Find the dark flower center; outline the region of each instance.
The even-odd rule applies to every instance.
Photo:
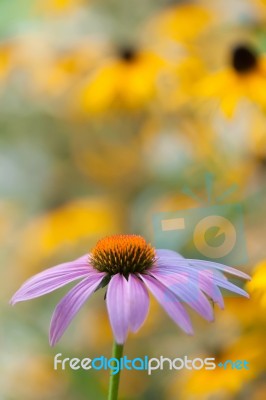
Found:
[[[120,58],[124,61],[129,63],[133,61],[137,58],[137,54],[136,50],[132,47],[127,46],[125,47],[120,48],[119,53]]]
[[[233,49],[232,56],[232,65],[236,72],[240,73],[240,74],[249,72],[253,70],[257,66],[257,62],[258,58],[256,51],[251,47],[244,45],[239,45]]]
[[[100,240],[92,251],[90,257],[90,262],[93,267],[99,271],[106,272],[111,275],[120,273],[127,277],[128,277],[129,273],[141,273],[150,268],[154,264],[155,258],[155,251],[153,247],[145,241],[145,239],[137,235],[113,235]]]

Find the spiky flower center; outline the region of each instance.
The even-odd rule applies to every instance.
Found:
[[[252,47],[244,45],[240,45],[234,48],[232,55],[232,65],[236,72],[240,74],[244,74],[249,72],[253,70],[257,65],[257,55],[255,51]]]
[[[141,273],[150,268],[153,264],[155,260],[155,251],[153,247],[145,241],[145,239],[137,235],[113,235],[99,240],[95,247],[91,252],[90,261],[94,268],[102,272],[106,272],[111,275],[120,273],[127,277],[129,273]]]

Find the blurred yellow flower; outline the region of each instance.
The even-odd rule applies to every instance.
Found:
[[[13,53],[13,49],[14,50],[12,45],[7,43],[0,43],[0,82],[6,80],[6,79],[12,68]]]
[[[180,98],[182,97],[177,95],[179,90],[183,95],[184,100],[191,103],[191,99],[193,94],[194,88],[195,83],[199,81],[203,77],[206,72],[203,62],[200,58],[193,55],[189,55],[183,59],[176,67],[176,73],[178,80],[179,85],[177,86],[176,95]],[[175,103],[178,104],[178,101]]]
[[[246,99],[260,106],[264,109],[266,108],[266,56],[257,54],[255,50],[250,45],[242,44],[233,49],[231,57],[231,65],[217,72],[213,73],[202,79],[196,90],[199,95],[204,98],[208,98],[217,99],[220,103],[220,107],[224,114],[229,118],[233,116],[237,106],[241,100]]]
[[[204,64],[200,58],[192,54],[186,52],[173,60],[169,56],[169,67],[165,73],[164,77],[160,82],[159,104],[162,112],[175,112],[182,107],[193,107],[197,110],[198,105],[195,100],[194,92],[195,90],[195,84],[206,75],[206,70]],[[193,97],[193,103],[191,100]]]
[[[84,79],[77,91],[77,97],[75,101],[83,113],[90,113],[90,114],[102,112],[111,109],[121,108],[134,109],[141,107],[148,103],[155,95],[157,91],[157,80],[165,65],[165,61],[155,53],[147,51],[138,51],[131,47],[123,47],[120,51],[116,58],[107,59],[88,78]]]
[[[247,360],[249,369],[241,370],[221,367],[217,367],[213,370],[206,370],[204,369],[191,371],[183,370],[179,379],[175,379],[170,387],[170,394],[173,396],[180,393],[180,399],[187,399],[196,397],[197,400],[209,400],[211,395],[223,398],[231,398],[243,388],[244,384],[252,380],[264,370],[265,366],[265,358],[262,349],[264,346],[264,335],[255,332],[246,335],[242,335],[237,341],[229,345],[224,349],[218,349],[218,355],[208,353],[208,354],[199,353],[201,357],[214,357],[216,361],[216,365],[221,362],[223,363],[227,360],[237,361],[238,360]],[[197,354],[189,357],[196,358]]]
[[[32,268],[39,267],[44,260],[54,256],[59,251],[66,253],[71,254],[71,250],[79,244],[84,252],[88,251],[90,244],[90,239],[92,242],[100,237],[117,231],[118,227],[118,214],[113,208],[109,200],[98,197],[91,197],[73,201],[32,220],[19,235],[19,245],[16,254],[17,259],[16,263],[26,267],[26,271],[20,271],[26,274]]]
[[[258,298],[251,293],[250,297],[249,302],[244,302],[242,298],[238,297],[239,298],[228,298],[226,305],[227,314],[239,322],[243,329],[251,327],[265,326],[264,325],[266,321],[266,316],[262,306]],[[248,282],[245,287],[248,292],[251,292],[250,288],[249,286],[250,282]],[[218,318],[221,313],[217,309],[217,314]]]
[[[261,6],[265,7],[266,5],[266,0],[253,0],[254,2]]]
[[[159,39],[166,38],[185,44],[190,41],[198,37],[209,25],[212,19],[211,13],[205,8],[195,4],[180,4],[160,11],[150,22],[148,28],[155,32],[156,36],[158,35]]]
[[[266,260],[259,262],[255,268],[252,278],[252,280],[247,284],[247,288],[250,292],[252,297],[253,296],[258,300],[259,300],[263,308],[266,308]]]
[[[70,12],[74,10],[84,4],[86,2],[83,0],[37,0],[35,7],[37,10],[37,12],[39,12],[47,14],[55,14],[55,15],[67,12]]]

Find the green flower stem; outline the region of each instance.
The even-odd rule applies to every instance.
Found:
[[[118,373],[114,375],[112,375],[112,371],[110,372],[109,389],[108,396],[108,400],[117,400],[118,398],[118,394],[120,375],[120,368]],[[114,340],[112,355],[112,358],[115,358],[119,360],[123,355],[123,349],[124,345],[117,344]]]

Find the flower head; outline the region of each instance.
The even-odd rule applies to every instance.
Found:
[[[220,288],[248,297],[246,292],[232,283],[224,276],[223,272],[238,276],[245,279],[249,279],[248,275],[235,269],[217,263],[184,258],[174,251],[168,250],[156,250],[139,235],[114,235],[100,240],[90,254],[71,262],[64,263],[46,270],[34,276],[24,283],[11,300],[11,304],[41,296],[76,280],[81,279],[63,298],[56,307],[51,321],[50,336],[51,345],[56,344],[63,334],[74,317],[85,302],[95,291],[104,286],[108,285],[106,298],[107,308],[112,329],[117,343],[123,344],[129,331],[136,332],[145,321],[149,307],[149,299],[148,290],[152,293],[171,318],[188,334],[193,334],[191,322],[187,312],[182,303],[186,303],[208,321],[213,321],[213,310],[209,298],[223,308],[224,304]]]
[[[248,43],[240,43],[231,50],[228,59],[228,65],[218,71],[214,72],[203,78],[199,85],[197,90],[199,95],[205,98],[215,98],[219,100],[221,109],[227,117],[232,117],[238,105],[244,98],[252,102],[264,109],[266,102],[266,57],[262,54],[258,54],[256,50]]]
[[[115,235],[113,236],[107,237],[99,241],[91,253],[91,263],[93,267],[100,271],[113,275],[118,273],[122,274],[127,278],[129,273],[141,273],[146,271],[154,264],[155,258],[155,251],[150,244],[146,243],[145,239],[137,235]]]
[[[75,102],[82,114],[96,115],[102,112],[121,109],[134,110],[147,105],[157,95],[157,83],[160,76],[166,67],[166,61],[159,55],[152,51],[148,50],[139,49],[131,45],[127,45],[118,48],[113,56],[104,58],[97,68],[86,76],[79,84],[76,90]]]

